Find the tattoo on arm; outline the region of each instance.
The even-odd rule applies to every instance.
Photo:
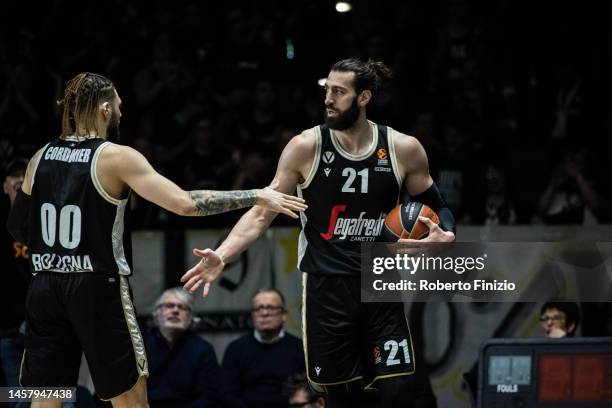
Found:
[[[257,200],[256,190],[223,191],[203,190],[189,191],[189,196],[194,205],[194,211],[193,215],[202,216],[217,214],[226,212],[255,205]]]

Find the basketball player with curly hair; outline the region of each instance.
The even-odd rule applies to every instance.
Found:
[[[97,394],[117,407],[147,407],[146,389],[147,363],[143,341],[137,323],[128,278],[132,272],[130,234],[124,223],[128,212],[128,200],[131,190],[148,200],[176,214],[187,216],[204,216],[256,205],[274,213],[281,212],[297,219],[296,212],[304,209],[303,199],[283,194],[270,187],[260,190],[232,191],[185,191],[155,171],[143,156],[134,149],[107,141],[118,134],[121,111],[121,100],[113,83],[102,75],[82,72],[68,82],[61,102],[63,106],[62,135],[39,150],[29,162],[22,188],[18,193],[9,217],[8,229],[16,239],[29,245],[31,270],[35,273],[26,298],[26,319],[28,328],[20,381],[26,387],[72,387],[76,385],[82,352],[86,357]],[[34,401],[32,406],[61,406],[61,401]]]

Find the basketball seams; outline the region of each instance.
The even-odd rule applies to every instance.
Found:
[[[406,238],[411,239],[421,239],[427,236],[429,232],[429,228],[426,224],[419,220],[419,216],[431,219],[434,223],[439,224],[439,217],[431,208],[424,204],[416,202],[410,202],[408,203],[399,205],[391,210],[385,219],[384,230],[387,235],[386,239],[395,241]]]

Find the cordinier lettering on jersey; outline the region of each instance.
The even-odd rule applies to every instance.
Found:
[[[69,163],[75,162],[88,163],[91,153],[91,148],[83,148],[73,149],[69,147],[51,147],[45,152],[44,159],[49,160],[61,161]]]
[[[346,210],[347,205],[337,205],[332,208],[330,219],[329,227],[326,233],[320,233],[325,240],[332,240],[336,239],[341,240],[365,242],[374,242],[380,234],[386,217],[386,213],[381,212],[377,218],[365,218],[366,212],[362,211],[358,217],[343,217],[339,216]]]
[[[94,272],[90,255],[62,255],[53,253],[37,254],[31,254],[31,260],[34,272],[48,271],[63,272]]]

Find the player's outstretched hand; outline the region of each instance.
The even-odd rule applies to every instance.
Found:
[[[298,218],[297,212],[304,211],[307,207],[303,199],[295,196],[289,195],[276,191],[275,188],[279,185],[277,180],[268,187],[258,190],[257,195],[257,204],[273,211],[285,214],[293,218]]]
[[[206,297],[210,290],[211,285],[220,275],[224,268],[225,264],[219,255],[211,249],[199,250],[201,249],[194,249],[193,254],[202,258],[196,265],[185,273],[181,278],[181,280],[184,284],[183,288],[192,293],[196,291],[203,284],[203,296]]]

